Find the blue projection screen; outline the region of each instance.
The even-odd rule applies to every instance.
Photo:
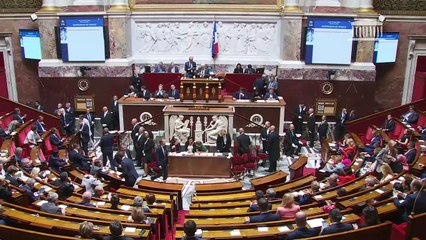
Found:
[[[38,60],[42,59],[42,54],[40,38],[40,34],[38,30],[27,30],[21,29],[19,30],[20,40],[20,45],[23,59],[34,59]]]
[[[374,49],[374,53],[373,57],[374,63],[393,63],[396,61],[396,57],[398,45],[399,37],[399,33],[384,33],[378,37],[375,42]]]
[[[95,61],[105,61],[105,51],[104,28],[104,20],[102,16],[91,16],[89,17],[60,17],[60,37],[62,56],[63,61],[67,62],[70,61],[80,61],[84,62]]]
[[[351,63],[353,39],[353,19],[345,18],[308,18],[308,24],[306,36],[306,51],[305,60],[306,64],[333,64],[348,65]]]

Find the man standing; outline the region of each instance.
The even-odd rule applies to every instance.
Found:
[[[307,123],[308,133],[309,141],[309,145],[311,148],[314,147],[315,135],[315,119],[314,110],[313,108],[309,108],[308,113],[309,115]]]
[[[348,119],[347,109],[345,108],[343,108],[341,112],[337,114],[336,118],[335,133],[335,139],[336,141],[340,141],[343,137],[345,133],[345,126],[346,122]]]
[[[90,141],[90,129],[89,125],[88,120],[84,118],[84,115],[80,115],[79,117],[80,123],[80,129],[79,129],[81,140],[83,150],[86,156],[87,154],[88,156],[88,145]]]
[[[191,55],[188,62],[185,62],[185,67],[186,77],[189,78],[193,78],[196,70],[196,62],[193,61],[193,57]]]
[[[87,108],[85,113],[84,118],[88,120],[90,127],[91,136],[90,136],[92,141],[94,141],[94,129],[95,117],[93,113],[91,113],[90,108]]]
[[[109,130],[108,128],[104,128],[103,131],[103,135],[100,140],[99,146],[101,147],[102,156],[103,160],[103,166],[107,166],[106,165],[109,158],[110,162],[113,160],[113,144],[114,136],[110,134],[109,135]]]
[[[167,181],[166,180],[168,177],[168,153],[165,147],[166,143],[166,141],[167,140],[163,139],[160,141],[160,145],[156,150],[158,166],[160,170],[160,172],[156,175],[151,177],[151,180],[155,180],[155,179],[160,177],[161,176],[163,177],[163,181]]]
[[[328,128],[328,124],[327,119],[325,115],[324,116],[323,114],[321,123],[318,128],[319,139],[321,147],[322,147],[323,142],[327,139]]]
[[[101,120],[102,128],[105,128],[112,129],[113,118],[111,114],[106,106],[104,106],[102,110],[103,112],[103,116],[102,114]]]
[[[112,115],[113,123],[112,125],[113,129],[119,129],[119,114],[118,99],[117,95],[115,95],[113,96],[112,109]]]
[[[251,144],[251,141],[249,136],[245,134],[244,130],[245,129],[241,128],[239,130],[240,135],[237,137],[238,149],[239,154],[241,155],[245,153],[249,154],[249,148]]]
[[[72,114],[66,111],[64,111],[66,110],[62,108],[59,110],[61,126],[68,137],[74,134],[75,132],[75,120]]]
[[[134,145],[136,155],[135,159],[137,163],[137,166],[140,167],[142,166],[142,159],[144,155],[143,153],[144,147],[145,141],[146,143],[146,138],[144,133],[145,131],[144,127],[140,126],[138,129],[138,131],[135,136]],[[137,126],[139,126],[138,124]]]
[[[270,132],[270,122],[268,121],[266,121],[265,124],[260,133],[260,135],[262,142],[262,149],[264,153],[267,151],[268,143],[268,136]]]
[[[66,112],[70,114],[74,117],[75,112],[73,108],[72,107],[70,102],[66,102],[65,107],[66,105],[65,111],[66,109]]]
[[[306,106],[302,103],[300,103],[296,108],[294,112],[294,117],[293,124],[295,127],[295,132],[299,134],[303,133],[302,132],[303,122],[303,118],[306,112]]]
[[[124,157],[125,153],[124,151],[120,150],[119,152],[119,156],[120,156],[122,160],[121,162],[122,172],[122,176],[125,180],[125,185],[131,187],[132,187],[135,185],[136,181],[139,176],[131,159]]]
[[[275,131],[275,127],[273,124],[270,128],[270,132],[267,139],[268,145],[268,153],[270,164],[270,168],[266,171],[271,172],[276,172],[277,168],[277,162],[280,156],[280,143],[279,136]]]

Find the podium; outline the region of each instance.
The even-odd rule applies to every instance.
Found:
[[[303,170],[307,163],[308,157],[306,156],[301,156],[289,166],[290,174],[290,180],[304,176],[303,175]]]
[[[210,100],[218,100],[220,103],[222,100],[222,93],[221,95],[222,90],[223,80],[212,80],[205,78],[194,78],[196,79],[188,78],[182,78],[180,82],[180,97],[181,101],[186,100],[192,100],[195,102],[198,100],[204,100],[207,102]]]

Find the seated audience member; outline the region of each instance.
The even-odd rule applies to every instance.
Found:
[[[400,173],[403,171],[407,171],[409,170],[409,166],[407,160],[405,156],[401,154],[398,154],[396,158],[390,157],[390,160],[389,165],[394,173]]]
[[[290,124],[289,131],[288,130],[285,136],[284,145],[284,147],[285,155],[290,156],[299,154],[302,146],[299,141],[299,138],[296,136],[295,127],[293,124]]]
[[[138,207],[134,207],[131,214],[131,217],[134,223],[136,223],[147,224],[148,222],[146,217],[142,208]]]
[[[19,187],[27,193],[29,203],[32,203],[40,199],[40,197],[39,192],[36,192],[34,188],[35,183],[36,183],[35,179],[30,178],[29,177],[25,183],[25,184],[20,185]]]
[[[335,209],[336,207],[336,203],[330,200],[325,200],[325,205],[320,208],[325,212],[323,213],[330,213],[332,209]],[[336,189],[336,196],[338,197],[342,197],[348,194],[345,188],[343,187]]]
[[[268,201],[264,198],[260,198],[258,202],[258,205],[260,209],[260,213],[259,215],[255,215],[248,217],[246,217],[246,219],[245,223],[257,223],[264,222],[277,221],[281,220],[281,217],[279,215],[272,213],[268,212],[269,210],[269,205]]]
[[[13,154],[10,159],[12,165],[15,165],[17,163],[19,166],[21,163],[21,162],[24,158],[22,157],[23,149],[21,147],[17,147],[15,150],[14,156]]]
[[[5,131],[9,133],[11,133],[15,131],[19,126],[21,126],[20,122],[16,120],[12,120],[7,126]]]
[[[22,169],[28,173],[32,173],[31,172],[33,168],[32,161],[30,159],[26,158],[24,158],[19,165]]]
[[[41,135],[46,131],[46,127],[44,121],[44,117],[41,115],[39,115],[37,120],[36,121],[34,125],[37,127],[37,132],[40,136]]]
[[[94,228],[94,226],[92,222],[85,221],[81,223],[79,227],[79,235],[75,237],[77,238],[86,239],[94,240],[97,239],[92,237]]]
[[[233,73],[236,74],[243,73],[243,69],[241,64],[239,63],[237,63],[236,67],[234,69]]]
[[[31,147],[33,147],[37,145],[37,141],[41,138],[40,137],[37,132],[37,127],[38,126],[34,125],[30,128],[32,129],[28,132],[24,141],[24,144],[28,144]]]
[[[7,182],[5,177],[2,175],[0,175],[0,199],[7,202],[12,202],[12,195],[13,193],[10,187],[9,188],[9,183]]]
[[[356,113],[356,110],[351,110],[348,117],[348,121],[352,121],[357,119],[358,117]]]
[[[376,147],[380,146],[380,144],[382,140],[379,131],[374,129],[372,134],[373,136],[371,140],[370,139],[370,143],[366,144],[364,149],[368,154],[373,155],[373,152]]]
[[[174,84],[171,84],[170,89],[170,91],[168,97],[172,99],[179,99],[180,97],[180,91],[177,89],[176,88]]]
[[[356,145],[354,140],[352,139],[348,139],[346,143],[347,143],[346,147],[341,148],[342,154],[342,159],[347,159],[351,157],[355,156],[356,150]]]
[[[241,100],[248,99],[248,95],[243,87],[241,87],[240,86],[239,91],[235,92],[233,96],[233,100]]]
[[[408,194],[402,202],[397,198],[394,199],[394,202],[398,209],[399,209],[404,213],[403,215],[403,219],[406,220],[408,215],[412,214],[416,214],[425,213],[426,211],[426,190],[422,189],[423,182],[419,180],[413,180],[410,185],[412,193]],[[403,195],[400,193],[398,193],[398,197],[400,197]]]
[[[335,162],[329,162],[325,165],[324,170],[328,173],[341,173],[343,170],[345,166],[345,165],[342,161],[342,157],[337,155],[334,161]]]
[[[273,88],[269,88],[268,92],[266,93],[264,98],[266,99],[264,100],[276,100],[278,99],[278,95],[275,92]]]
[[[366,177],[365,181],[365,185],[360,188],[359,190],[360,192],[365,190],[374,188],[376,185],[380,183],[380,182],[377,178],[372,175],[370,175]]]
[[[216,149],[218,152],[225,153],[229,153],[231,150],[231,142],[232,142],[230,134],[228,134],[226,129],[221,129],[217,137],[216,144]]]
[[[50,171],[41,171],[39,167],[35,167],[31,169],[30,175],[31,177],[38,181],[46,183],[48,182],[48,174],[50,174]]]
[[[354,173],[353,172],[351,167],[345,167],[343,170],[344,175],[340,176],[338,176],[338,185],[342,185],[346,183],[356,179],[356,177]]]
[[[402,193],[404,193],[409,194],[411,191],[411,183],[414,179],[410,176],[402,176],[397,180],[400,180],[400,182],[395,182],[393,188],[394,186],[394,190],[396,190]]]
[[[16,187],[18,187],[20,184],[16,175],[16,173],[20,170],[15,166],[12,165],[8,167],[7,170],[5,177],[6,180],[9,181],[10,184]]]
[[[180,140],[177,138],[175,138],[173,137],[170,142],[170,152],[179,153],[181,152],[181,147]]]
[[[201,141],[197,141],[196,143],[195,141],[195,146],[193,151],[196,152],[206,152],[208,151],[206,147],[203,145]]]
[[[1,119],[0,120],[0,138],[2,139],[6,139],[10,138],[9,133],[10,132],[8,132],[4,129],[3,128],[3,123]]]
[[[244,71],[245,74],[255,74],[256,72],[256,71],[252,66],[251,64],[248,64],[246,69]]]
[[[255,199],[251,202],[249,207],[247,211],[248,212],[255,212],[260,211],[260,209],[257,203],[258,203],[258,202],[261,198],[265,198],[264,192],[261,190],[257,190],[255,193]]]
[[[59,157],[59,152],[58,150],[54,150],[49,160],[49,166],[50,168],[58,173],[60,173],[64,171],[63,167],[67,164],[67,162]]]
[[[325,190],[338,186],[337,179],[338,179],[338,175],[334,173],[330,175],[327,179],[325,186],[323,190]]]
[[[34,108],[39,111],[44,111],[44,108],[41,104],[39,100],[36,100],[34,103]]]
[[[91,159],[88,157],[80,153],[80,145],[78,144],[74,144],[72,149],[70,150],[69,155],[69,160],[71,164],[75,167],[79,168],[84,171],[89,171],[90,169],[90,165]]]
[[[195,152],[196,149],[194,139],[190,136],[189,136],[185,144],[185,148],[184,150],[188,152]]]
[[[164,89],[162,84],[159,84],[158,88],[155,93],[154,96],[154,98],[166,98],[168,97],[166,91]]]
[[[95,175],[87,174],[83,177],[81,184],[81,185],[85,187],[85,191],[94,194],[95,192],[94,188],[97,186],[101,186],[103,185],[101,181],[98,179],[97,179]]]
[[[125,95],[132,97],[137,97],[139,91],[136,89],[134,85],[129,85],[129,88]]]
[[[324,228],[320,234],[321,235],[325,235],[342,232],[349,231],[354,229],[352,225],[350,224],[342,223],[342,217],[343,217],[339,209],[335,208],[336,209],[331,210],[329,214],[329,218],[331,223],[330,226]]]
[[[148,205],[156,205],[156,198],[154,194],[152,193],[148,193],[145,198]]]
[[[59,179],[55,180],[52,184],[56,186],[58,186],[58,188],[57,192],[60,200],[64,200],[71,196],[73,196],[72,195],[74,191],[74,185],[72,184],[67,172],[61,172],[60,175]]]
[[[138,97],[141,98],[146,99],[144,100],[149,100],[151,97],[151,95],[149,91],[147,90],[145,85],[142,85],[139,92],[137,94]]]
[[[95,207],[96,206],[90,203],[92,198],[92,193],[88,191],[87,191],[83,193],[82,197],[82,201],[77,203],[78,204],[85,206],[91,207]]]
[[[397,144],[398,147],[402,148],[408,145],[412,138],[413,131],[410,129],[405,129],[404,132],[403,136],[400,138],[402,139],[396,140]]]
[[[145,205],[144,202],[143,198],[140,196],[136,196],[134,199],[133,206],[136,207],[142,208],[144,212],[149,213],[151,213],[151,211],[147,206],[143,206]]]
[[[158,65],[156,65],[154,69],[154,73],[164,73],[166,72],[166,68],[161,60]]]
[[[426,141],[426,127],[419,126],[417,127],[419,134],[420,132],[420,136],[419,139],[424,141],[425,139]],[[1,126],[1,122],[0,124]]]
[[[179,68],[176,64],[175,65],[172,61],[167,69],[167,72],[170,73],[179,73]]]
[[[420,169],[420,174],[419,178],[422,179],[426,179],[426,165],[421,163],[418,164],[418,165]]]
[[[407,150],[404,154],[404,155],[406,158],[408,164],[412,164],[414,162],[417,155],[417,149],[415,148],[415,144],[414,142],[410,142],[407,146]]]
[[[413,106],[409,106],[409,110],[401,116],[401,120],[406,123],[409,124],[417,124],[419,118],[419,114],[416,111],[415,107]]]
[[[20,110],[19,108],[15,108],[14,111],[13,120],[15,120],[19,122],[19,126],[20,125],[24,124],[25,121],[23,120],[25,119],[27,115],[26,114],[22,115]]]
[[[288,240],[299,239],[317,236],[318,235],[318,231],[312,228],[307,228],[307,218],[305,213],[301,211],[297,212],[295,216],[295,220],[297,227],[296,229],[288,234],[286,239]]]
[[[118,194],[112,194],[110,201],[111,205],[110,209],[117,210],[119,210],[120,199]]]
[[[376,208],[372,206],[367,206],[362,210],[363,222],[364,223],[359,224],[358,227],[361,228],[377,225],[381,223],[380,220],[378,212]]]
[[[295,205],[294,196],[290,193],[285,193],[282,199],[282,204],[281,206],[277,208],[277,215],[278,215],[283,219],[291,219],[295,217],[297,212],[301,211],[300,210],[300,206],[296,204]]]
[[[108,196],[104,195],[105,193],[105,192],[102,185],[97,185],[94,189],[94,193],[93,197],[98,198],[105,198]]]
[[[266,194],[265,195],[268,201],[281,200],[278,198],[276,198],[276,192],[274,188],[269,188],[266,190]]]
[[[202,240],[202,238],[199,238],[195,236],[196,230],[197,232],[197,227],[196,223],[192,220],[189,220],[184,223],[184,230],[185,236],[181,239],[184,240]]]
[[[301,205],[312,203],[312,199],[311,196],[316,193],[320,191],[320,185],[318,181],[313,181],[312,183],[311,181],[310,189],[305,190],[303,193],[304,194],[297,194],[298,198],[298,203]]]
[[[111,235],[103,238],[103,240],[132,240],[134,239],[123,236],[123,227],[120,221],[116,220],[113,220],[110,224],[109,228],[110,230]]]
[[[54,192],[49,192],[46,199],[47,201],[47,202],[42,204],[40,210],[48,213],[55,214],[65,215],[65,208],[61,208],[57,206],[58,196],[58,194]]]
[[[382,130],[387,133],[392,133],[394,131],[395,127],[395,121],[393,119],[391,114],[390,114],[386,116],[388,117],[387,118],[385,122],[384,123]]]
[[[57,133],[57,129],[56,128],[52,128],[50,131],[51,133],[49,138],[51,145],[56,146],[58,148],[62,148],[63,146],[63,139],[61,139]]]
[[[380,181],[381,183],[386,182],[390,180],[394,177],[394,174],[391,168],[388,163],[383,163],[380,168],[382,175],[382,177]]]

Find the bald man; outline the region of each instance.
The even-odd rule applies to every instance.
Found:
[[[277,162],[280,156],[280,142],[279,135],[276,133],[274,124],[270,128],[270,132],[267,139],[268,145],[268,155],[270,163],[270,168],[266,171],[271,172],[276,172],[277,168]]]
[[[105,128],[112,129],[113,119],[112,113],[110,112],[106,106],[104,106],[102,110],[103,114],[102,112],[101,120],[102,128]]]
[[[251,141],[249,136],[245,134],[245,132],[243,128],[240,128],[239,131],[240,135],[237,137],[238,149],[239,154],[241,155],[245,153],[249,154],[249,148],[251,144]]]
[[[185,62],[185,67],[186,77],[189,78],[193,78],[196,70],[197,69],[196,62],[193,61],[193,57],[191,57],[193,56],[189,57],[189,61],[187,62]]]
[[[296,213],[295,219],[297,227],[297,229],[287,235],[287,240],[295,239],[299,239],[317,236],[319,233],[319,231],[311,228],[307,228],[306,225],[307,224],[306,221],[307,220],[306,215],[304,212],[301,211]]]

